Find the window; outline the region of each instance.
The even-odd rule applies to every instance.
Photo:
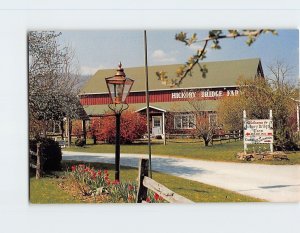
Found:
[[[209,124],[212,126],[217,126],[217,114],[209,114]]]
[[[181,124],[181,116],[175,116],[174,119],[175,123],[174,121],[174,128],[176,129],[180,129],[182,127]]]
[[[153,117],[153,127],[161,127],[161,117]]]
[[[175,115],[174,118],[174,128],[177,129],[194,129],[195,127],[195,116],[192,114],[182,114],[180,115]]]

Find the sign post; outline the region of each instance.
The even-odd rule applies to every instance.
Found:
[[[300,129],[299,120],[299,102],[298,102],[296,107],[297,119],[297,131],[299,134]]]
[[[245,130],[247,129],[246,126],[246,110],[243,110],[243,126],[244,130],[242,131],[244,131],[244,135],[243,139],[244,143],[244,154],[248,153],[247,152],[247,144],[245,142]]]
[[[273,132],[273,120],[272,111],[271,109],[269,114],[270,122],[270,127],[272,130],[272,134]],[[272,154],[273,152],[273,139],[270,144],[270,150]],[[272,136],[273,138],[273,133]]]
[[[243,113],[244,133],[244,153],[246,153],[247,148],[247,144],[270,144],[270,152],[273,153],[273,127],[272,110],[270,110],[270,115],[269,119],[247,119],[246,116],[246,112],[244,109]]]

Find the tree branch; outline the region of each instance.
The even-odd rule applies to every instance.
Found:
[[[196,54],[195,54],[182,66],[178,68],[176,72],[178,76],[170,81],[165,71],[156,72],[158,78],[162,83],[170,86],[171,87],[180,86],[183,81],[192,70],[196,64],[199,64],[201,73],[204,78],[207,72],[206,67],[202,67],[199,62],[206,58],[206,48],[211,41],[212,43],[212,49],[221,49],[221,46],[219,44],[219,40],[235,38],[240,37],[248,37],[246,44],[250,45],[255,42],[256,38],[263,33],[271,32],[272,34],[277,35],[277,33],[275,30],[265,29],[261,29],[257,30],[244,30],[240,31],[236,30],[227,30],[230,32],[227,34],[222,34],[222,30],[213,30],[209,31],[209,36],[199,41],[195,32],[189,39],[186,34],[187,33],[181,32],[175,35],[175,39],[183,43],[187,46],[197,43],[204,43],[203,48],[198,50]]]

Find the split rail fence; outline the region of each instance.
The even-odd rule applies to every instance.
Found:
[[[228,133],[224,134],[216,135],[213,136],[212,141],[214,142],[218,141],[218,142],[222,143],[222,141],[226,141],[230,143],[232,139],[233,140],[235,141],[240,140],[242,140],[243,136],[244,135],[240,132],[236,133]]]
[[[137,203],[147,203],[146,201],[148,189],[149,189],[156,193],[165,200],[171,203],[193,203],[192,201],[180,195],[169,189],[163,185],[148,177],[149,161],[148,159],[140,159],[139,164],[138,188],[137,199]]]
[[[43,163],[41,153],[41,143],[37,143],[37,151],[35,152],[30,150],[30,152],[29,150],[30,155],[36,156],[37,157],[37,161],[36,164],[34,164],[30,162],[29,161],[29,166],[32,168],[36,169],[36,179],[39,179],[42,175],[42,167]]]

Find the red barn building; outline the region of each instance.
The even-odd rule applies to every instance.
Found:
[[[195,117],[190,110],[190,101],[200,99],[203,101],[203,110],[210,121],[215,121],[217,116],[216,110],[220,99],[226,96],[236,96],[238,92],[237,80],[241,77],[246,78],[254,78],[258,76],[263,76],[263,69],[259,58],[251,59],[227,61],[209,62],[204,62],[201,64],[206,66],[208,71],[204,77],[196,66],[192,71],[191,76],[187,76],[180,87],[175,87],[171,88],[163,84],[156,76],[156,72],[162,70],[166,71],[169,77],[176,75],[176,70],[180,65],[151,66],[148,68],[149,76],[150,117],[151,121],[152,135],[160,135],[164,136],[166,133],[183,134],[188,134],[193,128],[193,123]],[[116,69],[105,69],[97,72],[89,79],[81,90],[80,95],[80,100],[87,114],[91,117],[100,116],[110,111],[108,105],[111,101],[105,81],[106,77],[114,76]],[[129,68],[123,67],[127,76],[135,81],[127,100],[130,109],[139,112],[145,112],[146,108],[145,87],[145,67],[139,67]]]

